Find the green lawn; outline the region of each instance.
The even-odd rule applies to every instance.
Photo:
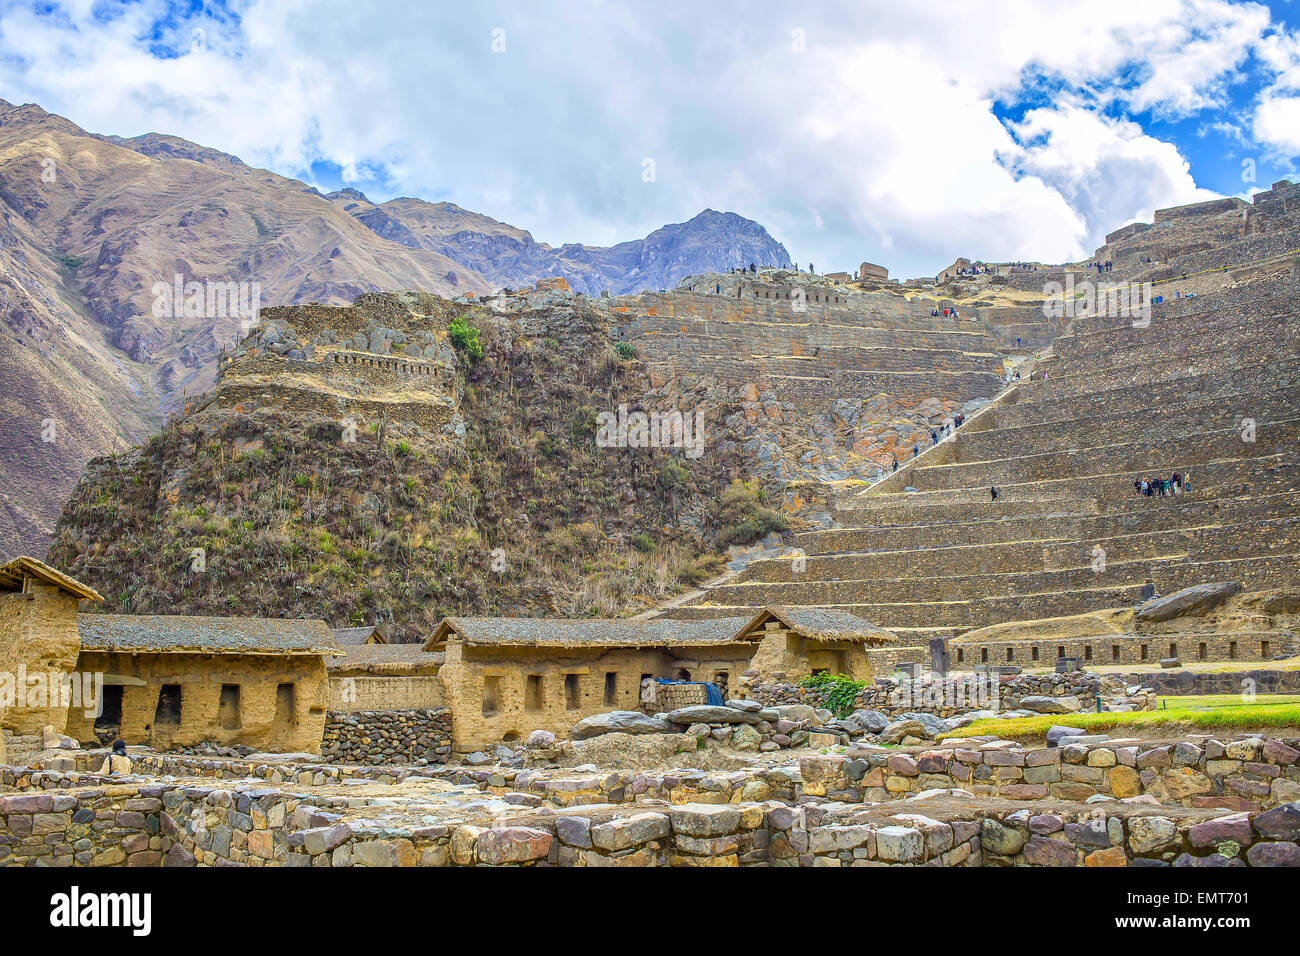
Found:
[[[1173,709],[1200,709],[1230,706],[1240,706],[1246,703],[1239,693],[1226,694],[1175,696],[1159,697],[1158,706]],[[1264,695],[1257,695],[1252,703],[1257,706],[1274,706],[1292,704],[1300,704],[1300,694],[1276,694]]]
[[[1300,733],[1300,702],[1241,704],[1238,696],[1237,703],[1195,707],[1182,706],[1152,711],[1043,715],[1021,718],[980,720],[942,736],[957,737],[993,734],[1005,739],[1042,738],[1054,724],[1081,728],[1089,732],[1102,732],[1132,730],[1148,731],[1166,726],[1170,729],[1212,731],[1224,728],[1259,729],[1282,728]],[[1174,698],[1180,702],[1189,698]]]

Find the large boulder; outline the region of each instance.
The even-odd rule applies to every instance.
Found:
[[[675,733],[677,729],[667,720],[635,711],[612,711],[582,719],[573,725],[570,732],[571,739],[577,741],[614,732],[632,734]]]
[[[784,704],[770,708],[777,713],[779,719],[786,719],[798,723],[814,722],[817,718],[816,708],[805,704]]]
[[[950,730],[945,719],[931,713],[921,712],[907,712],[898,715],[899,719],[914,720],[920,723],[926,728],[929,737],[935,737]]]
[[[668,720],[676,724],[689,725],[695,723],[715,724],[746,723],[759,723],[763,718],[760,713],[741,710],[725,706],[701,705],[692,705],[669,712],[666,716]]]
[[[882,732],[891,722],[891,718],[879,711],[868,709],[861,709],[853,712],[845,720],[857,726],[864,732],[875,734]]]
[[[1032,695],[1021,698],[1019,704],[1021,709],[1043,714],[1057,714],[1078,712],[1083,708],[1079,698],[1072,696],[1065,696],[1057,697]]]
[[[878,742],[884,744],[896,744],[909,736],[924,739],[928,739],[931,735],[924,724],[915,720],[898,720],[888,725],[878,738]]]
[[[1165,621],[1184,615],[1196,616],[1204,615],[1241,590],[1240,582],[1224,582],[1192,586],[1163,597],[1153,598],[1140,605],[1135,614],[1137,622],[1150,623]]]
[[[1081,736],[1086,734],[1086,730],[1078,728],[1061,725],[1053,725],[1048,731],[1046,735],[1046,742],[1049,747],[1055,747],[1059,745],[1059,741],[1065,737]]]

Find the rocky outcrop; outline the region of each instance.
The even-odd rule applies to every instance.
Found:
[[[1135,613],[1136,620],[1146,623],[1165,621],[1181,616],[1198,616],[1206,614],[1240,591],[1242,585],[1237,582],[1224,582],[1199,585],[1183,589],[1167,596],[1154,598],[1142,604]]]

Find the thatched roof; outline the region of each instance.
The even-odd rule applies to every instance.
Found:
[[[472,645],[552,647],[643,647],[714,646],[741,642],[740,632],[746,621],[737,617],[702,620],[648,619],[564,619],[473,617],[449,617],[442,620],[424,647],[431,650],[441,648],[450,640]]]
[[[846,611],[823,607],[795,607],[772,605],[761,609],[744,628],[747,635],[750,631],[760,634],[766,622],[775,620],[788,630],[804,638],[825,641],[845,641],[876,645],[898,643],[897,637],[890,632],[865,619]]]
[[[364,644],[345,647],[343,656],[327,660],[327,670],[331,677],[354,675],[383,676],[414,676],[435,674],[445,660],[445,652],[427,652],[422,644]]]
[[[9,591],[21,591],[25,578],[32,577],[59,588],[65,592],[83,599],[102,601],[102,597],[97,591],[39,560],[26,556],[20,556],[0,565],[0,590]]]
[[[219,617],[155,616],[80,614],[77,619],[82,650],[110,653],[166,653],[299,655],[322,654],[329,657],[343,654],[325,621],[316,620]]]
[[[370,625],[362,627],[336,628],[332,631],[336,642],[341,647],[365,645],[371,643],[386,644],[387,640],[376,625]]]

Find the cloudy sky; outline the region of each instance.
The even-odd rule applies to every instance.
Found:
[[[378,201],[402,195],[450,201],[529,230],[542,242],[612,245],[709,208],[734,211],[762,222],[799,262],[827,272],[874,260],[905,276],[931,274],[957,256],[1059,260],[1086,257],[1108,231],[1165,206],[1221,195],[1246,195],[1300,169],[1300,2],[1232,3],[1221,0],[1098,0],[796,3],[759,0],[518,0],[514,3],[287,0],[205,3],[0,1],[0,99],[40,104],[91,131],[129,136],[152,131],[173,133],[328,190],[351,184]]]

